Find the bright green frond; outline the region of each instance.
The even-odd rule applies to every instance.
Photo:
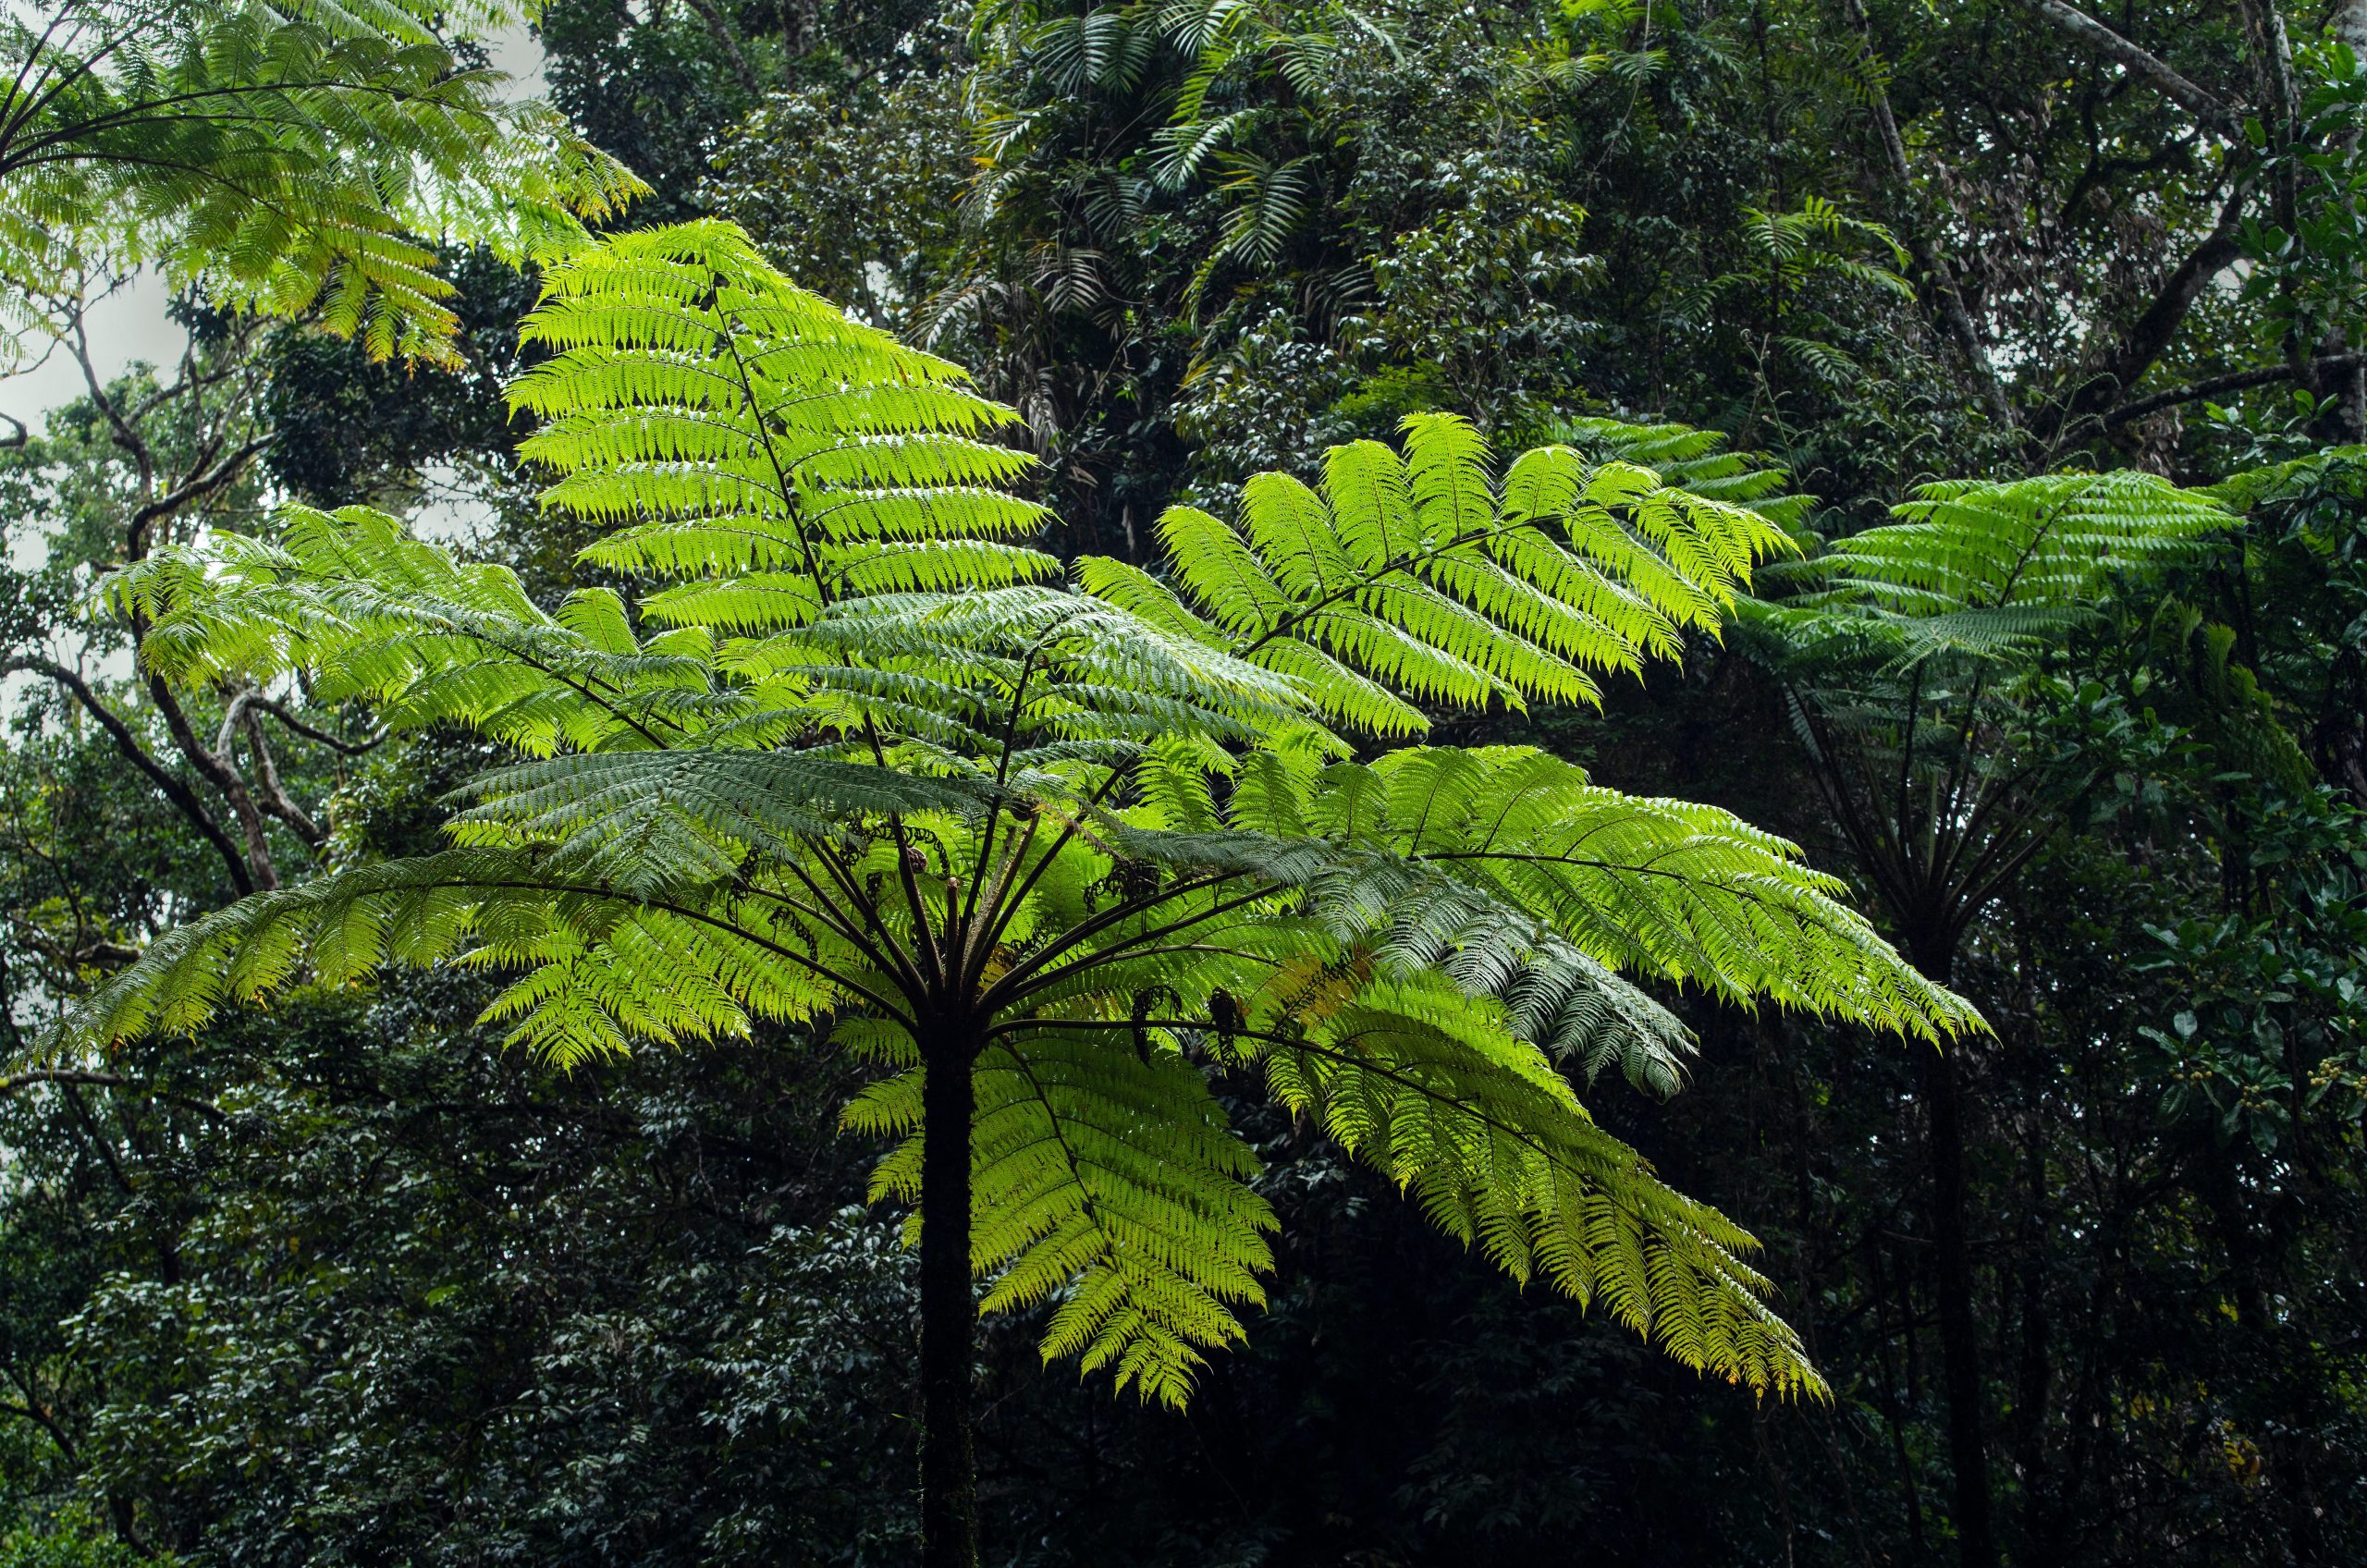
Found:
[[[978,1108],[973,1143],[973,1266],[988,1282],[981,1310],[1004,1312],[1051,1304],[1042,1347],[1047,1359],[1075,1356],[1084,1371],[1111,1370],[1116,1384],[1173,1407],[1184,1404],[1206,1352],[1243,1337],[1234,1308],[1265,1301],[1258,1276],[1271,1267],[1272,1209],[1247,1185],[1258,1165],[1195,1068],[1155,1029],[1139,1047],[1120,1035],[1049,1028],[1000,1035],[978,1060],[973,1075]],[[918,1072],[866,1095],[849,1120],[865,1131],[905,1134],[875,1175],[875,1195],[918,1196]]]
[[[1698,986],[1745,1003],[1760,998],[1933,1040],[1979,1025],[1964,1001],[1925,980],[1838,899],[1839,884],[1802,864],[1797,848],[1712,806],[1631,796],[1590,784],[1580,768],[1537,750],[1417,748],[1390,753],[1367,768],[1339,766],[1321,777],[1308,808],[1316,831],[1380,846],[1537,916],[1589,957],[1618,971]]]
[[[399,521],[362,507],[326,513],[291,507],[276,543],[218,535],[202,547],[166,551],[110,577],[103,586],[118,608],[152,621],[141,653],[151,669],[185,684],[227,678],[271,681],[298,670],[309,675],[313,701],[365,700],[394,729],[460,724],[529,753],[654,746],[746,717],[753,699],[715,686],[710,645],[676,637],[635,643],[620,600],[600,592],[578,596],[555,616],[537,608],[508,569],[460,563],[445,548],[412,538]]]
[[[955,590],[981,581],[1022,582],[1052,575],[1056,564],[1012,545],[1041,532],[1044,510],[1007,491],[1032,465],[1025,454],[991,439],[1016,416],[969,391],[961,370],[852,319],[780,275],[734,226],[704,220],[616,237],[552,268],[522,336],[553,354],[513,384],[510,401],[544,421],[522,451],[555,478],[544,503],[607,526],[586,557],[611,570],[688,581],[658,608],[668,619],[744,633],[804,623],[828,602],[870,593]]]
[[[330,986],[359,980],[383,962],[424,967],[454,962],[526,971],[486,1009],[486,1018],[513,1023],[511,1038],[563,1063],[624,1048],[633,1040],[671,1040],[744,1032],[753,1016],[804,1020],[841,1003],[849,994],[828,973],[840,960],[822,933],[759,897],[702,888],[690,876],[667,888],[620,888],[553,871],[535,850],[472,849],[329,874],[298,888],[260,894],[161,937],[139,960],[66,1017],[60,1040],[114,1041],[196,1029],[225,1007],[265,1005],[273,995],[301,980]]]
[[[307,3],[151,6],[80,0],[51,7],[43,29],[8,24],[21,92],[7,110],[7,217],[0,222],[0,273],[38,294],[75,290],[80,277],[145,264],[220,306],[313,320],[381,359],[396,353],[451,359],[453,287],[436,273],[435,244],[486,246],[513,262],[547,259],[587,242],[583,220],[612,216],[646,187],[542,102],[511,102],[500,73],[468,65],[463,48],[519,14],[506,3],[474,6],[465,18],[417,0],[359,6]]]
[[[1278,1098],[1400,1184],[1442,1230],[1478,1248],[1518,1280],[1540,1277],[1582,1303],[1598,1304],[1686,1365],[1779,1394],[1824,1391],[1796,1335],[1763,1302],[1769,1283],[1738,1257],[1756,1243],[1722,1216],[1668,1189],[1633,1150],[1599,1130],[1537,1049],[1511,1034],[1499,1014],[1446,985],[1377,981],[1345,989],[1319,975],[1298,986],[1280,986],[1257,1000],[1246,1026],[1226,1042],[1239,1060],[1260,1066]]]
[[[1089,558],[1078,567],[1083,590],[1231,647],[1241,656],[1292,677],[1327,720],[1374,734],[1421,733],[1427,709],[1600,700],[1600,677],[1676,653],[1686,630],[1715,633],[1759,559],[1791,546],[1769,515],[1714,495],[1666,485],[1650,470],[1625,462],[1595,463],[1569,447],[1542,448],[1519,457],[1497,483],[1483,441],[1467,423],[1443,414],[1407,419],[1403,454],[1377,442],[1356,442],[1329,454],[1319,493],[1282,475],[1261,475],[1245,485],[1237,528],[1194,508],[1174,508],[1160,520],[1171,580]]]

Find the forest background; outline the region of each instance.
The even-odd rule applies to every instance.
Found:
[[[2367,1038],[2367,227],[2360,214],[2367,6],[2030,1],[1107,6],[556,1],[538,18],[554,106],[650,187],[616,223],[730,217],[800,282],[963,366],[1024,416],[1061,551],[1148,562],[1168,504],[1231,505],[1245,479],[1434,409],[1469,414],[1501,450],[1642,424],[1625,448],[1706,487],[1778,468],[1804,549],[1875,526],[1931,479],[2129,469],[2206,492],[2229,516],[2214,548],[2097,579],[2087,612],[1973,680],[1921,681],[1818,656],[1752,617],[1588,713],[1457,718],[1453,739],[1542,742],[1622,788],[1713,801],[1808,846],[1924,971],[1970,997],[1994,1028],[1947,1055],[1855,1030],[1674,998],[1700,1041],[1681,1093],[1599,1089],[1594,1111],[1676,1183],[1749,1224],[1832,1400],[1755,1400],[1472,1259],[1306,1126],[1253,1123],[1284,1232],[1269,1305],[1177,1415],[1040,1365],[1024,1318],[988,1326],[980,1456],[992,1560],[1025,1563],[1901,1563],[2346,1562],[2367,1554],[2367,1241],[2360,1209]],[[913,1263],[864,1187],[877,1148],[833,1131],[862,1070],[789,1032],[555,1071],[474,1023],[487,984],[438,971],[0,1083],[0,1563],[897,1562],[910,1557]],[[459,352],[437,358],[190,294],[181,362],[106,372],[6,455],[12,725],[0,764],[0,975],[16,1042],[173,924],[320,865],[425,846],[483,745],[226,691],[193,705],[133,668],[128,631],[83,611],[90,584],[151,539],[254,525],[280,499],[417,508],[553,601],[584,581],[579,525],[535,508],[503,389],[535,281],[487,250],[447,250]],[[36,333],[72,363],[98,280],[44,299]]]

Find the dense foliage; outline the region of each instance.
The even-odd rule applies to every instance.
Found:
[[[806,1026],[844,995],[631,982],[597,900],[495,934],[567,985],[443,962],[286,993],[277,964],[211,974],[269,1002],[97,1050],[43,1032],[70,1000],[251,932],[252,911],[424,910],[424,926],[348,921],[348,972],[386,939],[428,961],[467,934],[401,871],[454,854],[559,861],[674,898],[710,816],[631,812],[658,724],[822,748],[874,724],[938,796],[864,803],[928,829],[832,851],[892,930],[907,860],[991,863],[982,824],[1086,823],[1059,891],[1085,923],[1212,865],[1211,834],[1461,854],[1473,804],[1527,793],[1540,843],[1650,799],[1633,853],[1724,840],[1804,900],[1827,889],[1756,831],[1784,835],[1911,962],[1899,996],[1963,995],[1990,1025],[1941,1050],[1751,994],[1900,1022],[1828,990],[1786,992],[1780,944],[1625,956],[1644,985],[1547,1018],[1534,992],[1489,1004],[1553,1052],[1528,1087],[1699,1219],[1757,1236],[1748,1272],[1830,1397],[1758,1399],[1476,1256],[1527,1272],[1553,1250],[1327,1100],[1316,1035],[1270,1028],[1254,976],[1174,970],[1052,1002],[1130,1042],[1096,1060],[1196,1095],[1204,1119],[1099,1151],[1147,1202],[1237,1189],[1183,1270],[1219,1308],[1080,1378],[1038,1345],[1093,1350],[1037,1231],[989,1228],[980,1268],[1008,1282],[978,1332],[977,1503],[993,1561],[1432,1564],[1583,1551],[1612,1562],[2343,1563],[2367,1553],[2367,349],[2360,200],[2367,7],[2190,0],[2082,9],[2057,0],[1587,0],[1494,6],[556,0],[538,14],[553,114],[472,68],[492,14],[142,4],[12,12],[18,75],[0,104],[0,257],[16,338],[92,371],[79,402],[5,429],[11,727],[0,766],[0,1562],[901,1562],[915,1557],[923,1248],[902,1245],[908,1041]],[[785,275],[975,381],[910,369],[965,451],[774,490],[876,489],[825,559],[779,559],[709,482],[648,488],[651,462],[739,460],[645,419],[645,393],[582,361],[629,338],[713,369],[720,342],[637,317],[565,326],[577,225],[682,222],[743,291]],[[1644,538],[1639,496],[1737,533],[1660,583],[1605,558],[1626,599],[1533,598],[1549,558],[1498,546],[1523,485],[1603,478],[1604,540]],[[188,354],[108,380],[86,340],[92,301],[136,263],[180,286]],[[1404,492],[1484,501],[1423,568],[1327,601]],[[1359,937],[1269,859],[1257,919],[1333,958]],[[1610,908],[1602,888],[1520,875],[1480,890],[1543,918]],[[1083,809],[1115,748],[1164,738],[1161,789]],[[975,495],[956,551],[900,557],[936,484]],[[1017,1035],[983,1109],[1024,1139],[1030,1049]],[[1433,1027],[1484,966],[1443,964],[1446,989],[1392,1000]],[[1326,766],[1239,767],[1288,729]],[[799,330],[904,355],[824,311]],[[1190,1403],[1111,1399],[1112,1367]],[[400,533],[416,511],[476,567]],[[1041,1195],[988,1166],[987,1204]],[[678,1045],[571,1049],[608,1029]]]

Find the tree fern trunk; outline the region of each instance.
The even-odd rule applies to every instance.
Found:
[[[979,1561],[973,1407],[975,1308],[970,1267],[971,1135],[975,1105],[971,1042],[954,1035],[923,1043],[925,1060],[921,1258],[921,1508],[923,1568],[976,1568]]]
[[[1968,1236],[1967,1158],[1962,1124],[1961,1094],[1953,1061],[1943,1052],[1933,1051],[1925,1063],[1925,1096],[1930,1130],[1938,1318],[1948,1412],[1948,1438],[1955,1479],[1954,1518],[1962,1568],[1989,1568],[1996,1562],[1989,1469],[1982,1417],[1982,1380]]]
[[[1954,1058],[1947,1049],[1925,1052],[1923,1084],[1931,1170],[1937,1316],[1947,1410],[1948,1440],[1954,1478],[1952,1522],[1957,1537],[1959,1568],[1992,1568],[1997,1561],[1982,1406],[1982,1377],[1968,1234],[1968,1161],[1962,1117],[1962,1092]],[[1951,984],[1954,955],[1952,943],[1932,950],[1919,941],[1913,948],[1915,966],[1940,985]]]

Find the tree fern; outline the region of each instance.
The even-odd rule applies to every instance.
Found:
[[[347,984],[378,962],[478,965],[514,976],[487,1011],[553,1060],[791,1023],[831,1027],[884,1071],[847,1113],[853,1128],[896,1138],[877,1190],[918,1203],[923,1259],[924,1509],[932,1563],[973,1561],[965,1473],[971,1275],[987,1279],[985,1307],[1044,1309],[1046,1347],[1171,1404],[1259,1297],[1273,1219],[1208,1075],[1258,1081],[1509,1271],[1602,1305],[1688,1365],[1769,1390],[1821,1388],[1731,1222],[1672,1192],[1582,1109],[1569,1069],[1676,1087],[1689,1040],[1641,981],[1808,1010],[1937,1040],[1978,1021],[1898,960],[1788,846],[1711,808],[1620,796],[1536,751],[1360,747],[1425,730],[1434,709],[1575,699],[1719,626],[1761,555],[1789,546],[1769,489],[1704,472],[1698,489],[1557,445],[1495,467],[1469,425],[1440,415],[1408,421],[1403,449],[1368,442],[1332,452],[1320,491],[1270,475],[1249,485],[1237,524],[1180,508],[1162,521],[1163,570],[1085,560],[1071,579],[1026,542],[1043,513],[1010,490],[1028,461],[991,438],[1011,415],[970,392],[956,369],[852,323],[778,275],[730,227],[702,224],[612,239],[553,269],[527,334],[554,351],[513,393],[543,420],[528,453],[554,474],[545,503],[609,525],[586,557],[652,586],[637,599],[592,589],[545,611],[501,569],[463,565],[370,511],[291,514],[276,541],[222,540],[123,571],[110,589],[153,619],[150,661],[168,680],[308,678],[321,699],[365,702],[394,726],[466,725],[512,753],[461,790],[444,854],[336,871],[178,930],[76,1014],[68,1035],[96,1040],[185,1027],[299,982]]]
[[[2104,609],[2163,566],[2197,556],[2230,519],[2210,498],[2140,473],[2050,475],[2003,483],[1953,483],[1925,486],[1888,524],[1848,538],[1782,574],[1796,593],[1746,608],[1747,647],[1782,681],[1813,778],[1870,887],[1922,973],[1944,984],[1975,922],[2077,812],[2115,748],[2063,743],[2048,721],[2090,702],[2070,695],[2047,668],[2076,636],[2110,626]],[[1982,1350],[1971,1292],[1975,1219],[1967,1204],[1968,1087],[1947,1054],[1923,1060],[1920,1084],[1941,1355],[1950,1393],[1951,1452],[1968,1500],[1985,1498],[1982,1427],[1988,1418],[1974,1396]]]
[[[1929,484],[1893,512],[1899,521],[1842,540],[1820,554],[1771,573],[1782,596],[1745,605],[1751,648],[1788,687],[1796,724],[1828,800],[1868,873],[1927,963],[1939,970],[1970,919],[2037,851],[2054,819],[2046,802],[2086,788],[2084,774],[2046,766],[2033,746],[2033,695],[2043,695],[2043,660],[2096,616],[2116,590],[2201,556],[2233,520],[2209,493],[2181,490],[2148,474],[2118,472]]]

